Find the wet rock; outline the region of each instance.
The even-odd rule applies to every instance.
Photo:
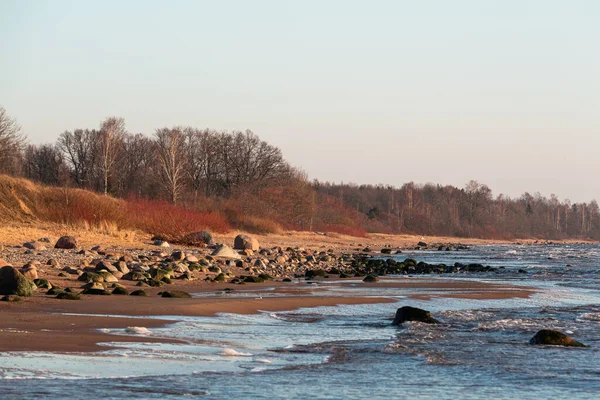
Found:
[[[13,295],[6,295],[1,298],[0,301],[9,302],[19,302],[22,300],[19,296]]]
[[[377,281],[377,277],[375,275],[369,274],[363,280],[363,282],[375,282]]]
[[[260,247],[258,241],[254,238],[248,235],[241,234],[236,236],[234,240],[234,244],[233,248],[237,250],[244,250],[248,249],[254,251],[258,251]]]
[[[35,284],[29,280],[15,268],[11,266],[5,266],[0,269],[0,294],[5,295],[16,295],[25,297],[32,296],[34,291],[36,288]]]
[[[49,282],[47,279],[36,279],[35,278],[34,283],[38,288],[48,289],[50,289],[53,287]]]
[[[79,247],[76,238],[72,236],[64,236],[60,238],[59,238],[54,247],[58,249],[75,249]]]
[[[429,245],[425,242],[421,241],[420,240],[417,244],[418,247],[426,247]]]
[[[67,291],[59,293],[56,297],[57,299],[72,300],[80,300],[81,298],[79,293],[73,292],[65,292]]]
[[[125,288],[121,286],[118,286],[114,288],[112,292],[113,295],[129,295],[129,291]]]
[[[189,298],[193,297],[188,293],[183,291],[171,290],[173,291],[165,291],[161,293],[161,297],[170,298]]]
[[[131,293],[130,296],[148,296],[147,292],[145,290],[141,289],[137,290],[136,290]]]
[[[544,329],[537,332],[534,336],[529,342],[530,344],[535,345],[551,345],[555,346],[578,347],[587,347],[587,346],[558,331],[552,330],[548,330]]]
[[[398,309],[393,322],[392,321],[392,325],[399,325],[407,321],[416,321],[425,323],[434,324],[439,322],[432,317],[430,312],[425,310],[409,306],[405,306]]]

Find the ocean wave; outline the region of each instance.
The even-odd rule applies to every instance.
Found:
[[[250,357],[254,355],[250,353],[247,353],[239,352],[231,348],[225,348],[219,353],[218,354],[222,356],[233,357]]]

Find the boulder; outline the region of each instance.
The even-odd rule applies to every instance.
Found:
[[[11,266],[5,266],[0,269],[0,294],[6,295],[31,296],[36,288],[35,284],[29,280],[15,268]]]
[[[13,295],[6,295],[0,299],[0,301],[9,302],[17,302],[21,301],[21,298],[19,296]]]
[[[254,238],[250,236],[242,234],[240,234],[235,237],[234,242],[234,249],[239,250],[244,250],[248,249],[254,251],[258,251],[260,247],[258,241]]]
[[[61,236],[63,237],[59,238],[54,247],[58,249],[75,249],[79,247],[76,238],[72,236]]]
[[[182,242],[189,244],[204,245],[210,246],[215,245],[214,239],[211,233],[207,231],[201,231],[189,233],[183,236]]]
[[[131,293],[130,296],[148,296],[147,292],[141,289],[137,290],[136,290]]]
[[[237,252],[228,246],[224,244],[221,244],[217,246],[217,247],[211,254],[211,256],[216,257],[238,260],[242,258],[241,257]]]
[[[40,251],[46,250],[46,247],[41,244],[41,243],[34,241],[30,242],[27,242],[23,244],[23,247],[33,250]]]
[[[426,242],[420,241],[419,241],[417,245],[419,247],[428,247],[428,244]]]
[[[56,297],[57,299],[74,300],[80,300],[81,298],[79,293],[73,292],[60,292]]]
[[[392,325],[399,325],[407,321],[416,321],[425,323],[434,324],[439,323],[431,315],[429,311],[409,306],[405,306],[398,309],[397,311]]]
[[[171,259],[174,261],[178,261],[176,262],[182,261],[185,259],[186,255],[183,251],[175,251],[171,253]]]
[[[171,246],[170,245],[167,241],[161,240],[156,240],[152,243],[156,246],[167,248]]]
[[[363,280],[363,282],[375,282],[377,281],[377,277],[375,275],[369,274]]]
[[[171,290],[173,291],[165,291],[161,293],[161,297],[170,298],[189,298],[193,297],[188,293],[183,291]]]
[[[530,344],[535,345],[551,345],[555,346],[578,347],[587,347],[587,346],[558,331],[544,329],[537,332],[529,342]]]
[[[20,271],[25,277],[31,281],[38,279],[38,275],[37,268],[30,264],[28,264],[23,267]]]

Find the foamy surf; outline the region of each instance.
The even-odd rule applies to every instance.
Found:
[[[233,349],[229,348],[225,348],[219,353],[218,354],[222,356],[233,357],[250,357],[254,355],[250,353],[247,353],[239,352]]]
[[[152,332],[146,328],[144,327],[139,327],[131,326],[133,327],[128,327],[125,329],[125,333],[137,335],[142,335],[147,336],[152,334]]]

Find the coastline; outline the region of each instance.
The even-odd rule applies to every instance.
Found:
[[[83,296],[81,301],[63,301],[38,295],[16,303],[0,303],[0,352],[28,351],[49,352],[95,352],[111,349],[107,346],[97,344],[104,342],[148,342],[181,343],[180,340],[157,336],[115,335],[104,333],[100,329],[125,328],[132,326],[142,326],[148,328],[156,328],[177,322],[177,316],[198,316],[209,317],[220,313],[255,314],[264,311],[290,311],[295,309],[346,304],[372,304],[397,302],[398,298],[363,296],[330,296],[315,294],[299,295],[297,289],[283,285],[270,283],[253,285],[251,289],[237,292],[258,293],[255,297],[199,297],[188,299],[168,299],[152,295],[148,297],[116,296]],[[367,288],[387,288],[398,289],[397,295],[405,295],[407,299],[428,300],[433,297],[445,297],[479,299],[494,299],[523,298],[535,293],[532,289],[476,281],[440,280],[421,278],[412,278],[404,280],[396,279],[363,285]],[[216,288],[196,287],[196,292],[212,291]],[[170,316],[176,319],[162,320],[159,316]],[[273,297],[259,296],[268,292],[274,293]],[[334,286],[344,286],[344,283],[327,283]],[[222,289],[229,285],[221,284]]]

